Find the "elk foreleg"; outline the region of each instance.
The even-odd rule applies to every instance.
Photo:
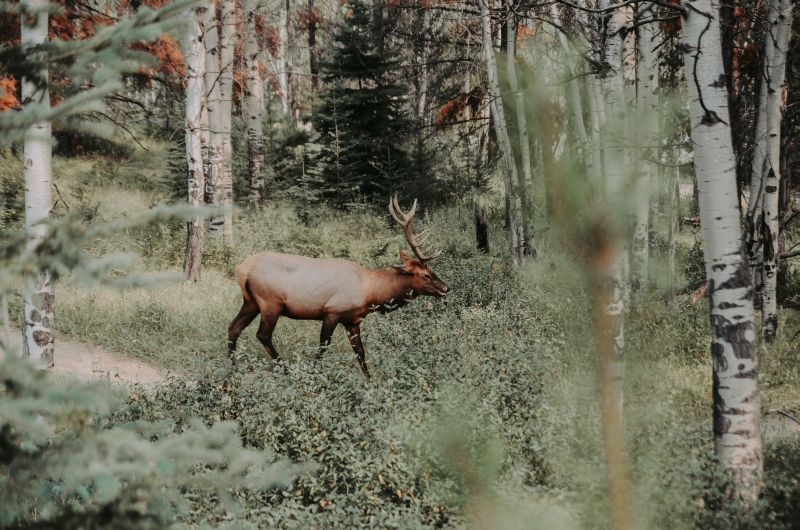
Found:
[[[235,351],[238,338],[243,331],[254,319],[258,315],[259,311],[258,307],[252,302],[245,300],[239,312],[231,322],[228,327],[228,355],[232,360]]]
[[[328,349],[330,345],[332,336],[338,323],[338,317],[331,315],[326,315],[323,320],[320,336],[320,345],[317,357],[321,357]]]
[[[361,338],[360,325],[356,324],[347,326],[347,332],[351,347],[352,347],[356,354],[359,365],[366,379],[370,380],[371,377],[368,370],[365,357],[365,350]]]
[[[268,314],[262,312],[261,317],[261,322],[256,336],[262,344],[269,355],[275,360],[280,360],[280,357],[276,350],[272,341],[272,337],[279,315]]]

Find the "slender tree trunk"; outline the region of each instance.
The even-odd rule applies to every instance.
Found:
[[[428,43],[430,27],[430,14],[427,7],[419,6],[416,11],[416,15],[418,31],[414,45],[414,71],[415,75],[414,84],[416,89],[415,114],[417,128],[415,142],[415,163],[418,182],[426,182],[425,173],[427,169],[425,144],[426,126],[429,120],[428,105],[428,89],[429,79],[428,58],[429,48]]]
[[[231,138],[232,124],[233,84],[234,56],[236,41],[236,0],[220,0],[221,12],[220,39],[219,43],[220,57],[220,73],[219,77],[220,95],[221,132],[223,137],[223,162],[220,174],[219,184],[221,195],[221,204],[224,208],[222,231],[223,240],[226,245],[233,245],[233,215],[232,211],[233,201],[232,142]]]
[[[289,74],[288,68],[289,38],[288,32],[289,26],[288,0],[279,0],[278,31],[278,44],[275,51],[275,61],[277,69],[277,74],[278,86],[282,112],[285,117],[289,117],[291,109],[290,105]]]
[[[649,257],[649,228],[651,184],[658,175],[657,161],[659,150],[659,109],[657,92],[658,86],[658,64],[655,47],[656,32],[654,24],[646,24],[639,27],[637,74],[637,106],[638,126],[636,138],[641,138],[643,145],[638,149],[636,154],[641,160],[635,165],[637,170],[635,219],[632,252],[632,265],[631,284],[634,290],[646,289],[648,279]],[[655,16],[651,5],[642,16]]]
[[[317,94],[319,87],[319,83],[317,51],[316,46],[317,14],[317,9],[315,5],[315,0],[308,0],[308,28],[309,68],[312,91]]]
[[[627,286],[628,253],[626,231],[617,229],[616,241],[611,243],[611,260],[607,267],[597,269],[604,277],[594,280],[604,286],[594,298],[604,306],[596,311],[601,315],[600,370],[602,397],[604,447],[609,465],[610,500],[614,525],[618,530],[633,528],[623,436],[625,351],[624,322]],[[598,117],[601,133],[601,144],[604,165],[603,169],[605,202],[611,218],[626,198],[627,164],[631,159],[627,142],[627,101],[623,74],[624,56],[623,30],[627,25],[627,15],[623,9],[615,9],[609,16],[605,30],[605,47],[601,51],[603,63],[608,66],[598,79]],[[599,7],[606,9],[619,2],[601,0]],[[617,226],[624,226],[628,219],[617,219]]]
[[[212,3],[208,24],[205,31],[204,43],[206,51],[205,85],[209,135],[208,146],[208,160],[205,187],[205,202],[210,205],[219,206],[223,204],[223,195],[221,182],[224,162],[224,142],[220,88],[219,17]],[[208,230],[210,235],[217,238],[222,238],[224,222],[224,215],[216,213],[209,219]]]
[[[25,223],[29,235],[28,247],[33,248],[40,244],[46,232],[46,226],[40,223],[48,218],[53,204],[51,186],[52,129],[50,121],[41,121],[30,126],[24,134]],[[49,274],[45,271],[28,276],[25,287],[24,304],[23,356],[39,367],[48,368],[54,365],[54,293]],[[21,5],[32,14],[21,16],[21,44],[27,55],[42,62],[38,80],[22,78],[22,102],[25,108],[50,108],[50,98],[47,86],[49,75],[46,55],[29,49],[44,44],[48,41],[48,2],[44,0],[27,0]]]
[[[468,104],[466,110],[467,119],[464,125],[464,133],[467,139],[465,146],[465,157],[468,175],[472,183],[473,207],[473,216],[477,249],[482,252],[488,253],[490,249],[489,236],[489,228],[484,209],[480,203],[479,196],[483,183],[482,174],[485,164],[487,136],[487,127],[482,125],[483,118],[482,113],[486,111],[482,109],[475,114]],[[463,93],[468,94],[471,90],[471,77],[468,69],[465,76]],[[476,126],[476,122],[481,125]]]
[[[429,75],[428,62],[429,48],[430,14],[427,8],[421,6],[417,8],[417,22],[419,30],[417,37],[418,42],[415,47],[415,57],[417,80],[416,78],[417,94],[415,108],[416,117],[419,123],[424,123],[428,106],[428,95]]]
[[[533,181],[532,168],[532,162],[525,104],[524,98],[517,74],[515,59],[516,45],[516,18],[511,12],[511,0],[506,0],[510,13],[507,22],[506,40],[507,73],[511,90],[513,94],[520,153],[521,174],[518,189],[522,210],[523,238],[523,250],[526,255],[535,256],[533,217],[532,205],[528,199],[528,191],[525,186]]]
[[[689,89],[689,106],[695,170],[698,185],[700,217],[711,313],[715,454],[721,469],[732,472],[736,479],[737,493],[744,499],[755,500],[758,495],[762,464],[757,351],[751,280],[741,236],[736,178],[736,164],[732,145],[727,91],[724,80],[719,21],[719,2],[715,0],[696,0],[684,13],[682,33],[687,84]]]
[[[764,78],[761,89],[762,94],[766,92],[766,105],[764,109],[766,120],[766,150],[762,168],[764,227],[763,255],[762,330],[764,339],[768,342],[774,341],[778,325],[777,298],[777,275],[779,263],[779,239],[780,226],[779,185],[781,181],[781,165],[780,161],[781,141],[781,127],[783,115],[787,56],[792,26],[792,0],[771,0],[768,15],[768,27],[765,50]]]
[[[203,21],[205,14],[209,9],[209,5],[200,5],[187,11],[187,16],[192,18],[184,34],[183,50],[186,67],[186,99],[185,110],[186,116],[185,145],[188,170],[187,177],[188,200],[191,207],[200,208],[204,202],[205,174],[204,169],[202,127],[205,62],[205,48],[203,42],[204,30]],[[198,216],[187,222],[187,239],[184,268],[187,279],[195,281],[200,280],[204,224],[202,216]]]
[[[505,174],[505,188],[508,206],[509,228],[511,235],[512,256],[517,264],[521,263],[525,255],[530,254],[525,247],[526,242],[524,237],[522,204],[518,193],[520,181],[511,146],[500,89],[496,61],[493,48],[490,17],[486,4],[483,0],[477,0],[480,10],[484,58],[486,63],[488,82],[488,95],[497,138],[506,168]]]
[[[612,13],[607,28],[606,48],[603,52],[604,62],[608,67],[600,80],[602,104],[605,109],[606,121],[600,126],[604,129],[602,136],[604,159],[604,174],[606,203],[613,208],[626,196],[626,152],[625,139],[627,119],[623,112],[626,107],[623,73],[623,42],[621,29],[625,26],[625,14],[619,9]],[[616,356],[609,371],[613,375],[612,386],[618,397],[620,411],[622,407],[624,372],[624,351],[625,271],[628,258],[627,246],[624,237],[620,239],[620,247],[615,254],[615,264],[610,269],[609,283],[617,286],[611,289],[608,311],[617,333],[615,341]],[[603,0],[600,5],[607,9],[613,3]]]
[[[243,6],[246,19],[244,53],[247,74],[244,101],[247,125],[248,155],[248,163],[250,182],[249,200],[251,204],[258,205],[263,204],[265,197],[264,168],[264,153],[262,123],[263,95],[263,89],[258,57],[259,49],[256,37],[256,17],[258,13],[259,0],[245,0]]]
[[[568,62],[564,69],[565,78],[568,79],[566,100],[569,118],[576,136],[577,142],[580,147],[586,173],[592,183],[596,184],[602,181],[602,160],[599,145],[599,121],[596,127],[597,135],[590,138],[584,117],[584,106],[579,76],[574,64]],[[564,32],[556,30],[557,36],[567,58],[574,53],[575,47]],[[561,25],[562,21],[560,9],[558,3],[552,3],[551,8],[551,18],[555,24]],[[591,105],[587,108],[592,109]]]

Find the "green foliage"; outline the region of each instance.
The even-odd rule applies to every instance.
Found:
[[[680,242],[676,245],[676,252],[678,259],[678,263],[682,263],[683,273],[688,284],[705,279],[705,264],[701,238],[695,237],[691,243],[687,244]]]
[[[178,0],[155,10],[143,6],[132,16],[119,19],[115,25],[99,29],[95,35],[83,40],[67,40],[51,39],[45,44],[24,50],[19,46],[0,47],[0,76],[11,76],[17,79],[28,78],[39,84],[45,83],[41,76],[44,67],[63,69],[69,84],[61,88],[62,101],[48,110],[37,104],[29,104],[20,112],[0,112],[0,146],[21,140],[29,125],[41,121],[61,121],[68,130],[84,129],[98,131],[96,120],[88,121],[80,116],[89,113],[102,113],[105,109],[103,97],[122,89],[121,76],[135,72],[153,60],[150,55],[129,45],[142,41],[150,41],[181,24],[181,15],[194,0]],[[26,4],[4,2],[0,7],[5,16],[19,16],[26,11]]]
[[[178,430],[169,422],[152,423],[126,420],[136,412],[131,406],[123,407],[119,394],[105,384],[84,384],[60,380],[13,357],[0,363],[0,402],[0,526],[23,525],[35,520],[34,527],[89,528],[162,528],[188,509],[184,492],[212,491],[223,501],[231,500],[226,489],[261,489],[288,484],[291,469],[284,463],[273,464],[270,452],[243,449],[235,424],[222,422],[208,426],[198,421],[189,421]]]
[[[409,189],[411,183],[407,181],[410,167],[409,157],[404,147],[410,124],[403,108],[405,89],[396,77],[397,62],[391,58],[393,51],[383,28],[374,24],[368,4],[360,0],[347,4],[353,13],[335,30],[333,56],[321,66],[329,88],[321,94],[322,104],[313,117],[323,148],[317,161],[321,168],[321,175],[326,185],[326,194],[341,204],[363,196],[381,203],[392,191]]]
[[[0,232],[19,225],[22,220],[24,204],[24,181],[22,173],[19,169],[21,168],[21,161],[15,157],[0,156]]]

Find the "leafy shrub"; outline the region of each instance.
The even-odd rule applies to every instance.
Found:
[[[170,422],[153,423],[124,421],[134,413],[132,408],[121,408],[120,395],[104,384],[89,385],[62,381],[21,361],[11,358],[0,363],[0,399],[3,405],[0,414],[0,527],[13,525],[64,528],[162,528],[188,509],[183,493],[190,491],[212,491],[222,500],[229,499],[227,488],[267,488],[287,484],[293,471],[284,463],[273,464],[274,457],[269,452],[244,449],[232,423],[217,423],[208,428],[198,421],[188,421],[176,432]]]
[[[10,157],[0,156],[0,230],[16,227],[22,222],[24,211],[24,194],[25,188],[21,160],[15,157]]]

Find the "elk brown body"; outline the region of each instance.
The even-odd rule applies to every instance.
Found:
[[[375,311],[386,312],[401,306],[420,295],[445,296],[449,287],[428,268],[427,262],[438,255],[424,256],[410,227],[418,203],[406,214],[401,211],[395,197],[390,203],[390,212],[401,227],[415,255],[411,257],[400,250],[401,265],[380,269],[369,269],[355,262],[341,259],[321,259],[271,252],[263,252],[249,257],[236,267],[236,276],[243,294],[243,306],[228,327],[228,348],[232,361],[238,336],[259,314],[262,320],[256,335],[271,358],[278,360],[279,356],[272,342],[272,335],[279,317],[284,316],[294,319],[323,321],[320,336],[320,354],[326,350],[337,325],[342,324],[346,330],[364,376],[369,379],[364,349],[360,336],[360,323],[366,315]]]

